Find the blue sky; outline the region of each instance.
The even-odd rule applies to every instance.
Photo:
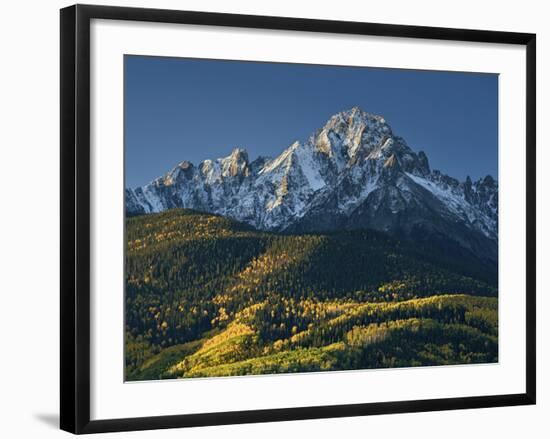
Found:
[[[498,162],[498,75],[290,64],[227,61],[135,56],[125,56],[125,134],[126,186],[134,188],[164,174],[184,159],[196,164],[205,159],[227,156],[235,146],[247,149],[251,160],[260,155],[276,156],[296,140],[304,140],[337,112],[358,106],[366,111],[384,116],[396,134],[404,138],[412,149],[426,151],[432,167],[460,179],[469,175],[474,179],[490,174],[497,178]]]

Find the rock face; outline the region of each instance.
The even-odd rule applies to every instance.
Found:
[[[490,175],[473,183],[469,176],[464,183],[430,168],[428,158],[423,152],[415,153],[401,137],[395,136],[383,117],[367,113],[356,107],[331,117],[325,125],[304,142],[295,142],[275,158],[260,157],[250,163],[246,150],[236,148],[228,157],[204,161],[197,166],[184,160],[165,175],[142,187],[126,190],[126,208],[128,214],[144,214],[179,207],[190,208],[223,215],[249,224],[259,229],[283,232],[308,232],[368,228],[384,231],[396,235],[427,237],[452,241],[484,258],[496,261],[498,233],[498,184]]]

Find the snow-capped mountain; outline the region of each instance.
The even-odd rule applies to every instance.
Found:
[[[392,129],[381,116],[370,114],[355,107],[331,117],[325,125],[303,142],[296,141],[275,158],[260,157],[250,163],[246,150],[237,148],[227,157],[204,161],[197,166],[187,161],[182,162],[165,175],[142,187],[126,190],[126,209],[129,214],[151,213],[177,207],[193,208],[230,217],[264,230],[295,232],[330,231],[344,229],[371,228],[399,235],[426,234],[451,239],[466,248],[496,261],[496,244],[498,236],[498,184],[490,175],[473,183],[470,178],[462,182],[430,168],[427,156],[422,152],[415,153],[403,139],[393,134]]]

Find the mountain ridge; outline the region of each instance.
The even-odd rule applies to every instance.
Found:
[[[401,137],[395,135],[384,118],[354,107],[334,115],[305,141],[295,141],[275,158],[259,157],[251,162],[245,148],[235,148],[228,157],[203,161],[197,166],[187,161],[181,162],[165,175],[142,187],[126,190],[125,197],[127,214],[144,214],[182,207],[195,209],[227,216],[262,230],[289,232],[327,231],[341,229],[370,228],[396,235],[426,234],[451,240],[485,258],[496,260],[498,233],[498,182],[490,175],[473,182],[469,177],[463,182],[430,168],[428,156],[422,151],[415,153]]]

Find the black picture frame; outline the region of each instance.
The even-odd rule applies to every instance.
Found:
[[[276,421],[459,409],[536,404],[536,327],[535,216],[536,72],[536,34],[366,23],[181,11],[103,6],[75,5],[60,10],[60,90],[61,232],[61,275],[60,424],[62,429],[76,434]],[[406,401],[213,413],[188,414],[120,419],[90,420],[90,138],[90,23],[91,19],[122,20],[315,32],[510,44],[526,46],[526,128],[527,166],[526,293],[526,392],[515,394]]]

